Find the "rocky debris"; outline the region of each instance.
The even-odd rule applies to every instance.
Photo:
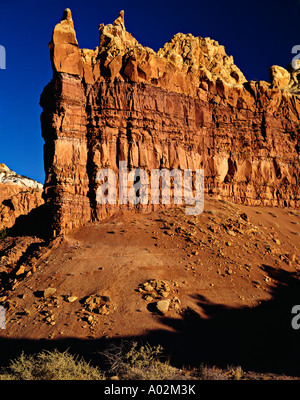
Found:
[[[54,236],[81,226],[92,220],[100,220],[114,213],[121,206],[103,206],[90,201],[91,191],[95,194],[99,185],[96,179],[96,172],[105,167],[118,171],[117,160],[128,160],[129,169],[142,168],[149,174],[152,169],[165,168],[169,169],[204,168],[205,191],[214,197],[251,205],[261,205],[299,207],[299,186],[295,177],[299,176],[299,142],[298,138],[300,105],[297,93],[300,86],[295,73],[274,65],[270,70],[270,81],[248,81],[222,46],[213,39],[178,33],[157,52],[140,44],[125,28],[123,11],[112,24],[99,25],[99,45],[93,50],[79,48],[70,10],[67,8],[60,23],[55,26],[50,46],[51,59],[54,71],[52,82],[46,86],[41,97],[42,115],[42,133],[45,140],[45,161],[46,179],[44,196],[49,209],[51,227]],[[140,211],[153,210],[150,204],[137,207]],[[173,229],[165,229],[167,237],[175,234]]]
[[[153,279],[149,280],[144,283],[139,285],[138,290],[139,292],[143,294],[143,298],[146,300],[150,298],[153,300],[154,299],[164,297],[168,297],[168,296],[171,291],[170,287],[168,283],[164,281]]]
[[[151,279],[139,285],[137,291],[142,294],[142,298],[149,303],[153,303],[156,309],[159,313],[164,314],[168,311],[172,309],[178,312],[181,312],[180,303],[181,303],[178,297],[174,295],[174,288],[178,287],[178,283],[174,281],[171,285],[163,280]]]
[[[56,323],[55,319],[55,315],[54,315],[52,310],[48,310],[43,312],[42,312],[44,316],[43,321],[52,326],[54,326]]]
[[[93,294],[83,299],[82,300],[81,302],[86,310],[90,312],[102,315],[108,315],[111,311],[113,308],[110,298],[106,296],[99,294]]]

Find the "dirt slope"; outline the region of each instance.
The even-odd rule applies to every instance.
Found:
[[[2,285],[5,289],[0,296],[7,309],[6,329],[0,332],[0,340],[8,345],[25,342],[52,345],[66,345],[72,340],[90,346],[123,338],[139,338],[163,344],[175,360],[186,365],[199,365],[204,362],[219,366],[233,364],[258,371],[297,374],[299,351],[297,345],[299,333],[291,327],[291,308],[299,302],[300,236],[300,213],[287,209],[240,206],[207,198],[204,213],[199,216],[186,216],[183,207],[144,215],[132,212],[122,212],[100,223],[87,226],[49,244],[40,238],[31,236],[8,237],[0,242],[0,260]],[[164,314],[157,310],[157,301],[170,299],[169,310]],[[57,289],[45,291],[49,287]]]

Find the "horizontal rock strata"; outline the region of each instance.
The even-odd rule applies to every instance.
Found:
[[[299,207],[300,100],[297,69],[272,66],[269,71],[270,81],[248,81],[219,43],[209,38],[194,37],[190,34],[177,34],[156,53],[150,48],[141,46],[125,28],[123,11],[113,24],[99,26],[99,46],[93,50],[79,48],[70,10],[66,9],[62,20],[55,28],[49,45],[54,78],[45,88],[41,97],[42,114],[41,118],[43,135],[45,142],[45,168],[46,176],[44,197],[51,213],[51,223],[54,234],[65,233],[92,220],[99,220],[119,208],[99,205],[96,200],[97,183],[96,174],[101,168],[109,168],[118,173],[119,161],[126,161],[130,170],[140,167],[149,172],[153,169],[204,169],[206,193],[235,202],[253,205],[268,205]],[[148,211],[151,206],[139,207]]]

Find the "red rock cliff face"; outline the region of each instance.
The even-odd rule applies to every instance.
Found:
[[[54,29],[52,40],[49,44],[54,77],[41,96],[43,111],[41,118],[43,136],[45,140],[45,166],[46,176],[44,196],[51,213],[51,223],[54,234],[65,233],[90,221],[100,219],[117,209],[102,206],[96,203],[96,173],[103,168],[110,168],[118,172],[118,161],[127,161],[129,169],[140,167],[148,172],[155,168],[205,169],[205,192],[238,203],[299,207],[300,194],[299,181],[300,125],[299,121],[300,105],[297,69],[288,71],[278,66],[270,67],[270,83],[262,81],[248,81],[217,42],[208,38],[196,38],[189,34],[177,34],[156,53],[149,48],[141,46],[125,29],[123,11],[113,24],[99,26],[100,38],[99,45],[95,50],[79,49],[70,10],[66,10],[62,20]]]

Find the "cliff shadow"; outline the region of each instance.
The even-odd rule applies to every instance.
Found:
[[[192,296],[205,315],[205,319],[193,310],[187,310],[186,314],[179,320],[164,317],[163,323],[177,332],[169,336],[162,332],[151,332],[151,338],[161,342],[168,351],[175,364],[183,364],[191,366],[199,366],[200,361],[211,366],[215,365],[223,368],[229,365],[240,366],[244,369],[259,372],[270,372],[300,376],[300,330],[293,329],[291,322],[296,315],[291,313],[294,305],[300,304],[300,282],[298,272],[292,273],[282,270],[275,270],[272,266],[264,266],[266,274],[277,282],[275,287],[271,290],[273,300],[263,301],[256,307],[242,307],[234,308],[211,302],[198,293]]]
[[[51,234],[49,221],[49,216],[47,208],[45,204],[33,209],[26,215],[21,215],[16,219],[15,223],[8,231],[9,236],[15,237],[18,236],[32,236],[47,240],[51,237]]]
[[[253,371],[259,373],[274,373],[300,377],[300,367],[299,363],[300,355],[300,331],[292,328],[291,321],[296,316],[291,313],[293,306],[300,303],[300,283],[298,274],[275,269],[269,266],[265,266],[265,272],[276,281],[276,285],[272,290],[272,300],[263,301],[256,307],[245,306],[236,308],[229,307],[208,301],[205,297],[199,294],[192,295],[205,314],[204,318],[190,308],[178,318],[156,315],[154,310],[150,310],[160,322],[172,330],[150,330],[144,335],[140,337],[132,336],[127,337],[94,339],[89,337],[85,339],[68,338],[47,340],[36,340],[0,338],[1,358],[1,363],[5,364],[8,360],[21,354],[22,350],[26,353],[34,353],[45,349],[49,350],[56,349],[63,351],[67,349],[75,354],[81,355],[94,364],[99,362],[99,352],[111,344],[117,344],[122,341],[140,341],[154,345],[158,344],[162,345],[172,364],[179,367],[200,367],[201,364],[223,368],[230,366],[241,366],[244,371]]]

